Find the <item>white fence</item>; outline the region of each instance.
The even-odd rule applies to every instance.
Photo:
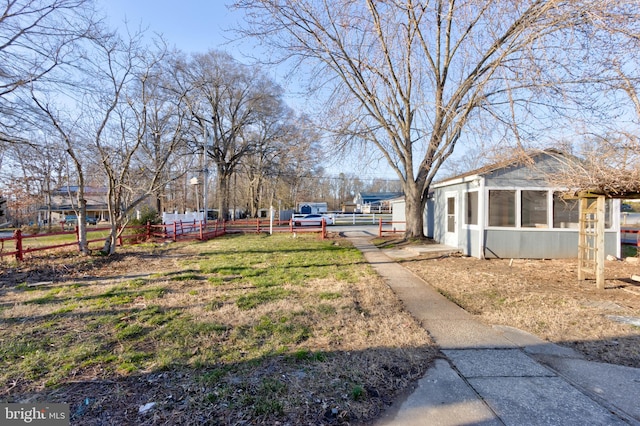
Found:
[[[162,223],[166,225],[175,223],[176,222],[195,222],[193,221],[199,222],[204,220],[204,212],[188,212],[183,214],[173,213],[168,213],[164,212],[162,215]]]
[[[332,218],[334,225],[378,225],[381,218],[384,221],[392,221],[392,214],[372,214],[350,213],[322,213]],[[293,218],[303,217],[306,215],[294,214]]]

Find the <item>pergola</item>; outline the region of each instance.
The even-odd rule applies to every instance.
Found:
[[[605,289],[605,205],[606,199],[621,199],[640,198],[640,192],[617,191],[613,194],[602,191],[592,190],[594,191],[580,191],[577,195],[579,202],[579,232],[578,255],[578,280],[586,280],[586,274],[591,274],[595,276],[597,288],[601,290]]]

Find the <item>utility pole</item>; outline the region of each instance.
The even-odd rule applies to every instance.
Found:
[[[204,214],[203,220],[205,225],[206,225],[208,214],[208,155],[209,137],[206,124],[203,130],[204,139],[203,144],[202,160],[203,180],[203,206]]]

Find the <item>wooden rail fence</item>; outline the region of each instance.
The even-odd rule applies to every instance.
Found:
[[[197,240],[204,241],[230,233],[303,232],[313,232],[320,233],[322,239],[327,237],[326,222],[322,222],[321,226],[294,226],[293,221],[275,221],[271,223],[267,220],[252,219],[248,220],[225,221],[220,220],[204,222],[205,221],[177,222],[169,224],[152,224],[127,226],[118,236],[117,245],[132,244],[152,240],[193,241]],[[20,230],[16,230],[11,237],[0,238],[0,257],[15,256],[16,260],[23,261],[25,254],[42,251],[46,251],[77,247],[79,238],[77,225],[74,230],[41,234],[25,234]],[[111,229],[110,227],[87,229],[87,242],[90,246],[99,243],[103,243]],[[54,243],[49,241],[53,239],[58,240]]]

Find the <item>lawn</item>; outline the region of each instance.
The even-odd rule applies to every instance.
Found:
[[[229,236],[202,243],[148,244],[124,249],[113,257],[62,255],[21,264],[5,263],[0,278],[0,402],[36,401],[69,403],[72,424],[341,424],[366,422],[377,417],[392,400],[425,372],[436,352],[426,332],[403,309],[391,291],[347,241],[341,239],[319,240],[313,235]]]

